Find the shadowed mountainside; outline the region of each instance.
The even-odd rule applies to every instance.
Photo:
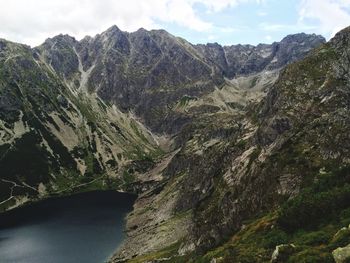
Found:
[[[331,252],[338,247],[347,245],[345,238],[338,240],[337,231],[349,221],[349,107],[349,29],[342,30],[327,44],[321,36],[302,34],[291,35],[273,44],[222,46],[218,44],[193,45],[162,30],[124,32],[113,26],[101,34],[78,41],[68,35],[60,35],[46,40],[41,46],[35,48],[0,40],[0,168],[2,172],[0,184],[2,210],[44,197],[92,189],[117,189],[135,192],[140,195],[127,219],[127,238],[110,261],[129,260],[133,262],[157,261],[183,262],[268,262],[276,245],[287,244],[276,256],[276,262],[300,262],[310,258],[316,262],[332,262]]]

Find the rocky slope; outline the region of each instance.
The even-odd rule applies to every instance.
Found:
[[[175,152],[162,174],[167,183],[159,184],[159,188],[141,195],[136,203],[134,212],[128,218],[128,239],[114,258],[115,263],[123,257],[135,257],[131,262],[157,261],[182,262],[269,262],[272,256],[272,262],[332,262],[346,255],[350,238],[347,226],[350,222],[349,154],[350,148],[348,135],[350,102],[349,64],[350,30],[346,29],[339,33],[328,43],[314,50],[302,61],[291,64],[284,69],[274,84],[269,87],[267,95],[260,103],[250,103],[240,111],[201,114],[179,134],[176,141],[180,149]]]
[[[16,206],[31,199],[49,195],[70,193],[83,188],[125,188],[131,179],[127,171],[134,161],[144,161],[154,157],[160,153],[160,149],[147,129],[142,125],[130,114],[123,113],[114,106],[105,104],[96,94],[72,89],[72,83],[67,79],[61,78],[50,64],[46,62],[38,51],[22,45],[0,40],[0,166],[1,173],[0,184],[1,209]],[[84,77],[82,73],[75,77],[79,84],[84,85]]]
[[[301,34],[288,36],[281,41],[273,44],[222,46],[217,44],[193,45],[162,30],[148,31],[141,29],[133,33],[124,32],[113,26],[101,34],[78,41],[68,35],[58,35],[35,48],[0,40],[0,147],[1,191],[2,208],[6,209],[30,199],[84,190],[110,188],[131,191],[139,194],[132,213],[127,217],[127,238],[110,261],[116,262],[126,260],[133,262],[157,261],[184,262],[192,261],[205,262],[268,262],[276,246],[286,243],[274,257],[292,258],[289,262],[303,262],[313,255],[314,263],[332,259],[331,251],[339,246],[347,246],[347,233],[340,242],[335,234],[349,219],[348,215],[349,115],[349,30],[344,30],[328,43],[321,36]],[[323,240],[305,242],[304,234],[296,233],[301,228],[307,236],[326,229]],[[301,222],[298,216],[300,210],[303,218],[310,218],[309,222]],[[331,217],[321,212],[331,210]]]
[[[135,161],[141,164],[141,170],[153,166],[153,160],[162,152],[154,138],[138,119],[154,131],[172,133],[178,132],[185,123],[189,123],[194,116],[185,109],[189,102],[196,102],[195,111],[209,111],[239,107],[265,92],[266,86],[274,78],[260,76],[263,68],[253,69],[242,59],[236,66],[235,74],[246,73],[254,74],[247,79],[233,84],[225,79],[232,60],[249,55],[251,61],[261,60],[266,69],[273,70],[270,74],[276,76],[279,68],[303,55],[310,49],[324,41],[323,37],[302,34],[290,36],[278,43],[267,45],[238,47],[238,52],[228,51],[236,47],[225,47],[225,69],[220,58],[221,50],[218,45],[195,46],[162,30],[154,31],[139,30],[133,33],[122,32],[114,26],[93,38],[87,37],[80,41],[66,35],[60,35],[48,40],[41,46],[34,48],[1,40],[1,142],[1,169],[5,172],[0,184],[3,188],[1,202],[4,208],[18,204],[33,197],[69,191],[73,188],[88,183],[94,184],[97,173],[102,178],[118,178],[117,186],[126,189],[133,178],[129,171],[134,171]],[[22,161],[22,154],[36,156],[36,160]],[[294,50],[282,61],[279,54],[287,50]],[[255,91],[248,83],[262,83]],[[22,162],[21,169],[13,164]],[[106,186],[106,180],[97,180]],[[232,86],[237,86],[233,92]]]
[[[60,75],[76,84],[75,89],[79,88],[78,82],[73,81],[82,70],[89,73],[86,89],[95,92],[106,102],[112,103],[125,112],[132,111],[143,120],[147,127],[158,133],[174,134],[179,131],[184,124],[192,121],[189,117],[174,110],[175,105],[187,97],[200,97],[211,92],[225,84],[225,78],[231,79],[238,76],[256,74],[266,70],[272,71],[281,68],[287,64],[302,57],[313,48],[325,41],[321,36],[301,34],[288,36],[280,42],[270,45],[248,46],[232,46],[222,47],[218,44],[198,45],[193,45],[183,39],[175,37],[163,30],[156,30],[148,31],[141,29],[132,33],[124,32],[113,26],[103,33],[92,38],[88,36],[79,42],[68,36],[58,36],[52,39],[48,39],[39,49],[45,59],[55,70]],[[79,67],[79,57],[81,61],[81,70]]]

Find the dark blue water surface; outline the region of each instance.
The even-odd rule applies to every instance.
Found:
[[[103,192],[98,191],[65,197],[50,199],[0,215],[0,263],[77,263],[81,262],[88,263],[94,263],[105,262],[112,254],[124,238],[123,232],[126,214],[131,210],[136,196],[111,191]]]

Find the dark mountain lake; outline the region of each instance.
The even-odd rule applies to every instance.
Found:
[[[123,239],[124,235],[125,216],[131,210],[136,196],[112,191],[103,192],[97,191],[95,192],[85,193],[64,197],[48,199],[25,207],[16,209],[7,213],[0,215],[0,263],[76,263],[80,262],[89,263],[105,262],[113,253]]]

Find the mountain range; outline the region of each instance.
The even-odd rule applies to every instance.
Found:
[[[42,45],[34,48],[0,39],[0,211],[6,210],[48,197],[98,189],[114,189],[138,194],[133,212],[128,215],[126,225],[127,237],[110,262],[296,262],[338,262],[350,242],[350,188],[349,184],[350,142],[348,133],[350,126],[350,78],[349,74],[350,28],[344,29],[328,42],[321,36],[302,33],[288,36],[272,44],[222,46],[217,43],[194,45],[163,30],[148,31],[143,29],[129,34],[114,26],[102,33],[79,41],[66,34],[47,39]]]

